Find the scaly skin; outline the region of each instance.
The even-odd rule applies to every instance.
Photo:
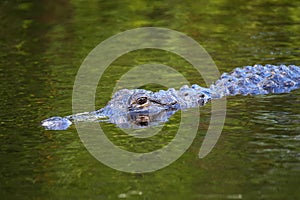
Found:
[[[225,73],[212,85],[210,87],[212,98],[220,98],[224,96],[232,96],[240,94],[243,95],[260,95],[272,93],[287,93],[300,87],[300,67],[292,65],[288,66],[282,65],[278,66],[272,65],[256,65],[252,66],[247,66],[243,68],[236,68],[230,74]]]
[[[212,99],[217,99],[225,96],[242,95],[262,95],[272,93],[287,93],[300,87],[300,67],[292,65],[288,66],[282,65],[278,66],[272,65],[256,65],[233,69],[232,73],[225,73],[213,84],[208,88],[204,88],[197,85],[188,86],[184,86],[177,90],[171,88],[165,91],[163,90],[155,92],[140,89],[130,90],[124,89],[116,92],[112,98],[105,107],[93,112],[85,113],[81,113],[64,117],[53,117],[42,121],[42,126],[50,130],[65,130],[75,121],[107,121],[116,124],[120,127],[129,128],[137,128],[143,126],[147,126],[156,125],[162,122],[166,122],[176,111],[204,105]]]

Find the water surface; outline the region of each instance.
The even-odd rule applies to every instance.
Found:
[[[144,174],[132,174],[120,172],[103,165],[90,155],[81,142],[74,126],[65,131],[46,131],[40,125],[40,121],[54,115],[69,115],[72,111],[72,89],[76,74],[83,59],[98,43],[119,32],[138,27],[155,26],[177,30],[191,37],[200,43],[212,57],[221,72],[228,72],[236,67],[257,64],[293,64],[300,65],[300,1],[231,1],[227,0],[207,1],[97,1],[64,0],[19,1],[1,1],[0,6],[1,41],[0,45],[1,107],[0,154],[0,192],[3,199],[116,199],[120,198],[141,199],[298,199],[300,195],[300,140],[300,90],[288,94],[247,97],[236,96],[228,98],[226,122],[219,141],[211,153],[203,159],[198,159],[198,152],[208,127],[210,118],[210,104],[202,108],[198,133],[192,145],[182,157],[168,167],[152,173]],[[121,75],[136,65],[155,62],[171,66],[183,74],[189,82],[203,85],[203,81],[189,63],[175,55],[159,50],[146,51],[140,50],[125,55],[116,60],[105,73],[98,86],[96,104],[100,108],[110,99],[114,86]],[[165,145],[175,136],[181,113],[176,113],[165,126],[162,133],[151,139],[132,139],[113,124],[101,124],[110,139],[122,148],[139,152],[151,151]],[[146,89],[157,90],[164,87],[150,84]]]

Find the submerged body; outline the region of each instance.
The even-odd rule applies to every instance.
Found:
[[[163,90],[157,92],[153,92],[141,89],[130,90],[124,89],[116,92],[112,98],[105,107],[93,112],[82,113],[63,117],[52,117],[41,122],[43,127],[50,130],[66,130],[73,122],[84,121],[107,121],[116,124],[120,127],[133,128],[144,126],[155,125],[167,121],[176,111],[204,105],[212,99],[217,99],[225,96],[242,95],[260,95],[272,93],[287,93],[300,87],[300,67],[292,65],[287,66],[283,65],[278,66],[274,65],[255,65],[235,69],[230,73],[225,73],[213,84],[209,88],[205,88],[198,85],[184,86],[177,90],[171,88],[165,91]]]

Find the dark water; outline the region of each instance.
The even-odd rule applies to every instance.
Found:
[[[47,131],[40,127],[40,121],[54,115],[64,116],[72,113],[72,89],[76,74],[83,59],[98,43],[119,32],[139,27],[154,26],[169,28],[182,32],[198,41],[211,55],[221,72],[228,72],[237,66],[252,65],[256,63],[289,64],[300,65],[300,1],[231,1],[227,0],[207,1],[83,1],[53,0],[31,1],[5,0],[0,3],[1,42],[0,67],[1,84],[0,179],[0,189],[1,199],[189,199],[300,199],[300,90],[288,94],[248,97],[228,97],[226,122],[221,137],[212,152],[203,159],[198,159],[198,152],[208,127],[210,118],[210,104],[202,108],[198,133],[192,145],[184,155],[171,165],[156,172],[144,174],[130,174],[114,170],[100,163],[85,149],[74,127],[66,131]],[[190,82],[203,84],[203,82],[188,63],[177,56],[159,50],[147,51],[140,50],[121,57],[112,64],[101,80],[97,92],[96,104],[100,108],[109,100],[114,86],[121,75],[133,66],[154,61],[171,66],[183,74]],[[133,140],[112,124],[101,124],[107,132],[109,138],[122,148],[140,151],[149,151],[165,146],[174,137],[180,117],[178,112],[165,126],[162,134],[156,136],[151,146],[151,140]],[[147,89],[156,90],[160,87],[150,85]]]

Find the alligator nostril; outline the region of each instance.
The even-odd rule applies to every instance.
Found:
[[[206,95],[202,94],[201,93],[200,98],[204,98],[205,96]]]
[[[141,97],[137,99],[136,102],[138,105],[142,105],[146,103],[147,101],[147,97]]]

